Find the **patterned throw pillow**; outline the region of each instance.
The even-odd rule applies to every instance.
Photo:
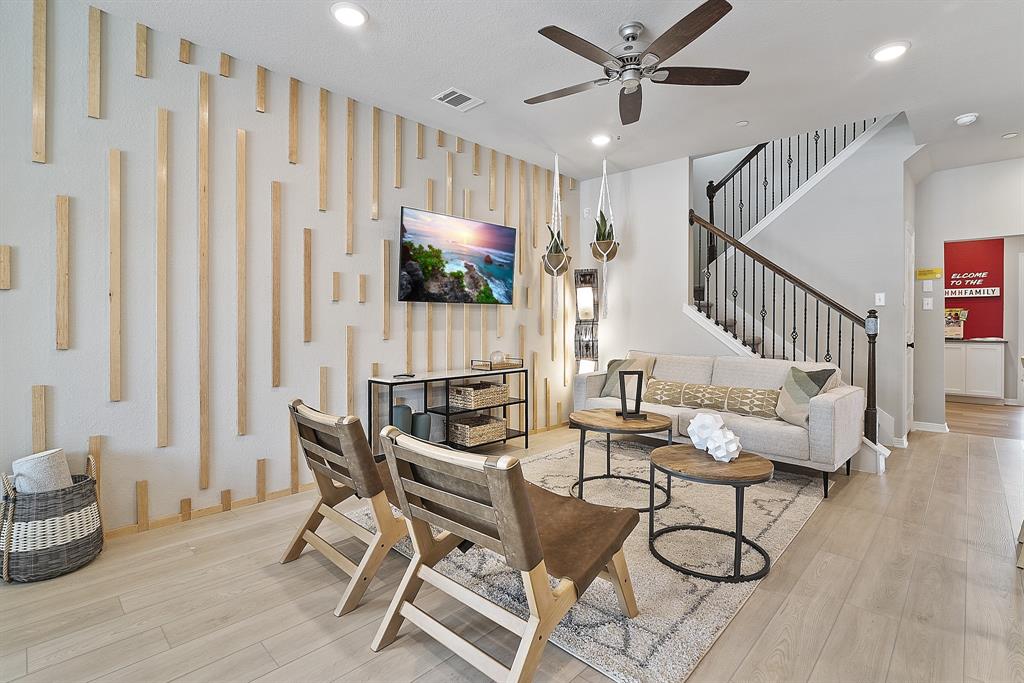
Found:
[[[726,401],[726,410],[731,413],[769,419],[778,419],[776,408],[779,402],[780,391],[772,389],[761,389],[734,387],[730,387],[728,393]]]
[[[609,363],[605,384],[601,392],[600,397],[620,397],[619,371],[627,371],[643,370],[643,383],[648,382],[654,362],[654,358],[636,358],[623,360],[614,360]],[[627,398],[631,400],[635,399],[636,391],[636,378],[628,377],[626,383]],[[643,392],[643,384],[640,391]]]
[[[682,405],[694,408],[702,408],[725,412],[728,395],[729,387],[703,384],[688,383],[684,385],[682,393]]]
[[[836,372],[835,368],[805,372],[794,367],[790,369],[780,393],[776,414],[785,421],[800,427],[807,427],[809,414],[809,400],[819,394]]]
[[[647,388],[642,398],[643,402],[647,403],[674,406],[681,406],[684,383],[654,379],[652,378],[648,383]]]

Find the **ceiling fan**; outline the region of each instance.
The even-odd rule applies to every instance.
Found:
[[[642,103],[641,81],[646,78],[655,83],[678,85],[740,85],[747,79],[749,71],[732,69],[701,67],[666,67],[660,65],[699,37],[727,14],[733,7],[725,0],[708,0],[649,44],[645,44],[640,38],[645,28],[642,23],[635,21],[623,24],[618,31],[624,42],[607,51],[557,26],[548,26],[539,30],[540,34],[567,49],[604,67],[605,77],[560,89],[524,100],[526,104],[535,104],[582,92],[614,82],[621,83],[619,102],[620,121],[624,126],[634,123],[640,119]]]

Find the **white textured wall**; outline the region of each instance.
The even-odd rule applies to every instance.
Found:
[[[381,112],[381,220],[370,221],[370,103],[358,104],[355,169],[355,255],[344,255],[345,98],[353,93],[333,92],[330,99],[328,212],[317,212],[318,85],[301,86],[299,164],[287,164],[288,74],[268,73],[267,114],[255,112],[255,64],[234,61],[232,78],[217,77],[218,46],[194,45],[192,66],[178,63],[178,36],[149,32],[150,79],[134,76],[135,26],[130,20],[104,15],[102,120],[86,118],[87,4],[77,1],[49,2],[48,161],[46,165],[31,163],[31,1],[0,2],[0,206],[0,244],[14,245],[14,290],[0,292],[0,468],[31,451],[31,385],[48,384],[48,445],[64,447],[80,465],[89,435],[104,435],[104,520],[109,529],[134,522],[134,481],[148,479],[152,517],[176,513],[180,497],[191,497],[194,509],[218,503],[220,489],[232,489],[235,499],[255,495],[255,460],[268,457],[268,489],[283,489],[290,483],[286,403],[297,396],[318,403],[318,367],[330,366],[330,409],[345,411],[345,325],[358,326],[355,356],[357,415],[366,416],[365,382],[371,362],[380,361],[383,373],[401,372],[405,364],[404,304],[392,304],[392,339],[381,341],[381,237],[393,240],[393,298],[397,297],[397,252],[400,206],[424,206],[426,178],[435,180],[434,209],[444,211],[445,155],[427,129],[426,159],[415,159],[415,122],[404,123],[404,187],[393,189],[393,114]],[[199,70],[210,72],[211,484],[207,491],[198,491],[197,230],[197,96]],[[169,386],[170,446],[156,449],[155,244],[155,127],[157,107],[170,109],[169,176]],[[248,298],[249,434],[235,435],[235,128],[248,130]],[[123,401],[108,402],[108,354],[107,153],[111,147],[122,149]],[[552,377],[551,421],[557,401],[570,405],[560,360],[550,361],[550,320],[539,338],[537,302],[528,312],[521,296],[518,310],[505,310],[505,336],[497,340],[495,309],[489,309],[488,349],[517,350],[516,323],[527,324],[527,349],[539,351],[538,378]],[[283,183],[282,387],[270,387],[270,181]],[[71,350],[55,351],[55,195],[71,196]],[[481,176],[472,176],[470,142],[456,158],[454,213],[462,214],[462,189],[473,190],[472,217],[503,223],[504,156],[499,155],[497,211],[487,211],[489,149],[481,149]],[[302,230],[313,228],[313,342],[302,342]],[[414,370],[425,371],[425,309],[422,303],[414,307]],[[437,305],[434,318],[434,366],[445,368],[444,308]],[[529,253],[517,285],[538,285],[539,252]],[[463,361],[462,310],[454,310],[453,354],[459,367]],[[472,306],[470,342],[474,358],[480,352],[479,309]],[[360,306],[356,301],[357,273],[369,274],[369,302]],[[331,271],[342,271],[343,302],[331,303]],[[511,223],[518,223],[518,167],[515,163]],[[564,205],[576,227],[578,198],[569,192]],[[447,146],[454,150],[459,114],[452,114]]]
[[[916,263],[918,268],[943,267],[945,241],[1024,235],[1024,158],[1010,160],[934,172],[918,184],[916,195]],[[945,424],[945,407],[943,351],[944,298],[941,283],[936,283],[931,295],[934,299],[932,311],[922,311],[921,304],[922,293],[920,284],[916,285],[915,309],[915,421]],[[1007,257],[1004,272],[1004,336],[1012,341],[1007,350],[1006,397],[1016,396],[1018,356],[1024,352],[1018,339],[1016,323],[1021,307],[1017,286],[1017,257]],[[1004,242],[1004,251],[1020,250],[1021,239]]]

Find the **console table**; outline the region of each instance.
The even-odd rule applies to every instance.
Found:
[[[450,442],[449,417],[474,412],[487,412],[500,408],[506,421],[506,438],[471,447],[478,448],[522,437],[524,441],[524,448],[529,448],[529,380],[528,367],[494,370],[479,370],[465,369],[424,373],[409,377],[378,376],[370,377],[367,383],[367,439],[372,444],[375,431],[373,416],[374,410],[374,387],[386,387],[388,396],[388,424],[394,424],[394,394],[397,387],[421,385],[425,412],[442,416],[445,424],[445,437],[441,444],[454,448],[469,450],[464,446]],[[506,402],[485,408],[473,409],[456,408],[450,405],[449,390],[452,385],[467,380],[476,380],[488,377],[500,377],[503,383],[508,383],[508,377],[520,374],[524,381],[522,397],[510,396]],[[523,430],[510,429],[507,424],[509,406],[525,405]],[[430,406],[430,387],[434,384],[443,384],[443,404]]]

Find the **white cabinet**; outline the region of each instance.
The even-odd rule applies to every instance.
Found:
[[[944,352],[945,392],[949,394],[1000,399],[1004,394],[1004,344],[991,342],[946,342]]]

